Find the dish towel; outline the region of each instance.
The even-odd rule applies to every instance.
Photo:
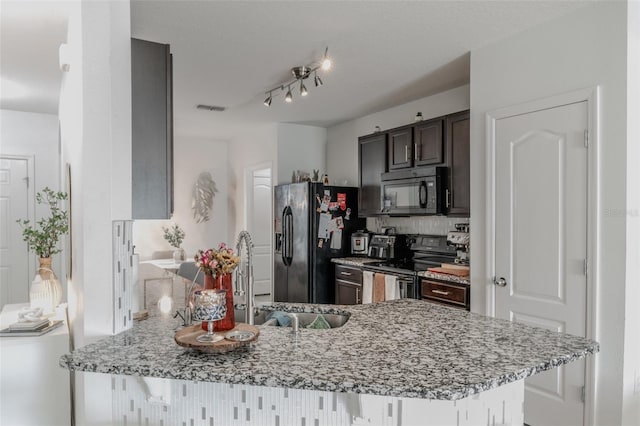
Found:
[[[369,271],[363,271],[363,285],[362,302],[363,304],[372,302],[373,288],[373,272]]]
[[[375,273],[373,283],[373,303],[385,301],[385,274]]]
[[[394,300],[400,298],[400,290],[397,276],[389,275],[385,275],[385,300]]]

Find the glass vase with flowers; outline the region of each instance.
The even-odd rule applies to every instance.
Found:
[[[226,305],[227,313],[224,319],[217,321],[214,325],[214,331],[223,331],[232,329],[235,325],[234,316],[234,308],[232,282],[231,272],[238,266],[240,259],[235,253],[233,249],[224,243],[220,243],[218,248],[212,248],[198,251],[194,258],[196,264],[204,274],[205,289],[217,289],[226,291]],[[202,328],[207,331],[207,324],[203,322]]]

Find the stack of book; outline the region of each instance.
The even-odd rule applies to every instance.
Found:
[[[14,337],[19,336],[36,336],[44,334],[62,324],[62,321],[51,321],[48,319],[42,319],[35,321],[17,322],[12,324],[7,328],[0,330],[0,336],[10,336]]]

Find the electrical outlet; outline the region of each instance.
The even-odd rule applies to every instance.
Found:
[[[640,373],[637,369],[634,374],[634,395],[636,395],[640,394]]]

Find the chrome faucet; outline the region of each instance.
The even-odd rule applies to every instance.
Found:
[[[240,266],[236,269],[236,289],[234,294],[240,296],[245,296],[246,309],[245,320],[247,324],[254,325],[255,308],[254,291],[253,262],[252,256],[253,244],[249,232],[245,230],[240,232],[237,239],[236,252],[241,258]],[[246,249],[246,262],[243,262],[242,255],[245,251],[243,251],[243,245]]]

